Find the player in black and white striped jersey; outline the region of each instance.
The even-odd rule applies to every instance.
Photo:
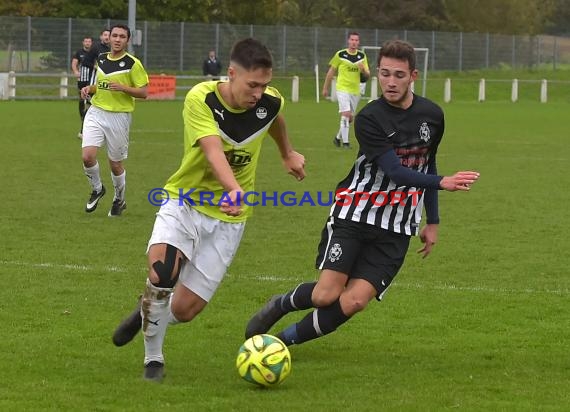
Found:
[[[77,83],[79,98],[79,113],[81,120],[81,128],[78,134],[78,138],[82,138],[82,127],[86,109],[86,101],[81,98],[81,89],[90,84],[91,79],[93,72],[93,59],[88,58],[92,47],[92,38],[88,36],[85,36],[82,41],[82,48],[76,51],[73,55],[71,63],[71,68],[77,79]]]
[[[349,174],[337,185],[336,198],[322,234],[315,265],[321,271],[318,282],[302,283],[290,292],[272,297],[266,305],[252,317],[246,327],[246,337],[266,332],[288,312],[314,308],[299,322],[291,325],[275,335],[288,345],[302,343],[331,333],[357,313],[363,310],[373,298],[380,300],[403,264],[412,235],[419,235],[424,245],[418,252],[427,257],[436,243],[439,220],[438,205],[438,190],[457,191],[468,191],[480,176],[478,172],[462,171],[446,177],[437,175],[436,153],[444,132],[444,113],[436,104],[412,92],[411,84],[417,77],[414,47],[405,41],[391,40],[383,45],[378,58],[378,76],[383,96],[364,107],[355,118],[355,134],[360,146],[357,158]],[[424,203],[426,207],[427,223],[419,230]]]
[[[93,68],[97,65],[97,59],[100,54],[109,52],[111,51],[110,44],[110,29],[103,29],[100,34],[99,41],[98,43],[93,45],[88,56],[85,58],[90,61]],[[94,69],[90,80],[90,84],[95,84],[95,78],[96,72]]]

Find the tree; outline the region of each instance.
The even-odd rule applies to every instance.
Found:
[[[467,32],[485,32],[511,34],[528,34],[533,35],[541,33],[555,9],[555,0],[474,0],[462,2],[454,0],[445,0],[444,2],[451,20],[456,24],[459,30]]]

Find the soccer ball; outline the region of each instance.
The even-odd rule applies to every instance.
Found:
[[[290,374],[291,368],[291,358],[290,353],[287,347],[281,340],[274,336],[266,334],[260,334],[247,339],[239,349],[236,364],[240,376],[245,380],[251,383],[266,387],[270,387],[278,385]]]

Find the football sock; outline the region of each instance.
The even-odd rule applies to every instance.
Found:
[[[126,183],[126,170],[124,170],[122,174],[117,176],[111,173],[113,184],[115,191],[114,200],[118,199],[123,200],[124,200],[125,189]]]
[[[316,309],[307,315],[299,322],[288,327],[277,335],[286,345],[299,344],[312,340],[330,333],[334,331],[341,325],[351,318],[344,314],[341,308],[340,301],[338,300],[326,307]]]
[[[142,324],[142,330],[144,338],[145,354],[144,363],[145,365],[152,361],[164,363],[164,358],[162,350],[167,327],[169,323],[177,323],[177,321],[171,312],[170,308],[170,304],[173,288],[159,288],[155,286],[147,279],[147,282],[144,294],[141,308]]]
[[[308,309],[313,307],[313,304],[311,298],[316,282],[312,282],[308,283],[302,283],[297,286],[294,290],[287,293],[282,297],[281,302],[281,309],[286,312],[290,312],[295,311]]]
[[[79,112],[82,122],[83,122],[85,115],[85,100],[81,99],[79,101]]]
[[[92,188],[92,190],[96,190],[94,191],[99,192],[102,190],[102,183],[100,177],[99,166],[98,161],[94,166],[90,167],[85,167],[84,165],[84,172],[87,177]]]
[[[349,132],[350,124],[349,117],[341,116],[340,129],[343,144],[344,143],[349,143]]]

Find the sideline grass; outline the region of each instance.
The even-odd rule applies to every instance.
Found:
[[[372,305],[330,337],[292,348],[293,374],[276,390],[259,390],[238,378],[234,364],[247,319],[268,297],[317,276],[312,267],[320,230],[328,212],[326,207],[258,207],[247,226],[242,245],[224,283],[208,307],[193,323],[170,328],[166,341],[167,377],[161,387],[142,381],[142,337],[124,348],[114,348],[109,337],[118,321],[132,309],[145,281],[145,248],[157,209],[148,203],[147,191],[160,186],[179,164],[182,151],[181,102],[141,102],[134,116],[127,191],[128,209],[120,220],[106,217],[112,196],[106,196],[95,213],[88,215],[82,211],[90,190],[81,169],[79,142],[75,137],[78,124],[75,102],[1,102],[0,107],[1,140],[0,169],[3,197],[0,209],[0,271],[3,287],[0,316],[4,336],[0,342],[0,409],[33,411],[236,410],[392,411],[461,410],[564,411],[570,403],[569,318],[568,236],[567,191],[570,181],[566,168],[569,158],[566,123],[567,104],[453,103],[445,106],[447,130],[439,155],[439,170],[446,174],[465,167],[481,171],[482,178],[469,194],[440,194],[441,225],[439,242],[432,256],[423,261],[414,253],[420,243],[415,239],[404,267],[383,301]],[[308,178],[299,184],[283,172],[275,146],[268,140],[258,171],[258,191],[328,191],[346,173],[356,153],[334,149],[330,141],[337,128],[336,104],[287,104],[286,111],[291,137],[297,149],[306,155]],[[101,161],[105,185],[111,187],[108,166]],[[277,325],[283,326],[301,315],[291,315]]]

